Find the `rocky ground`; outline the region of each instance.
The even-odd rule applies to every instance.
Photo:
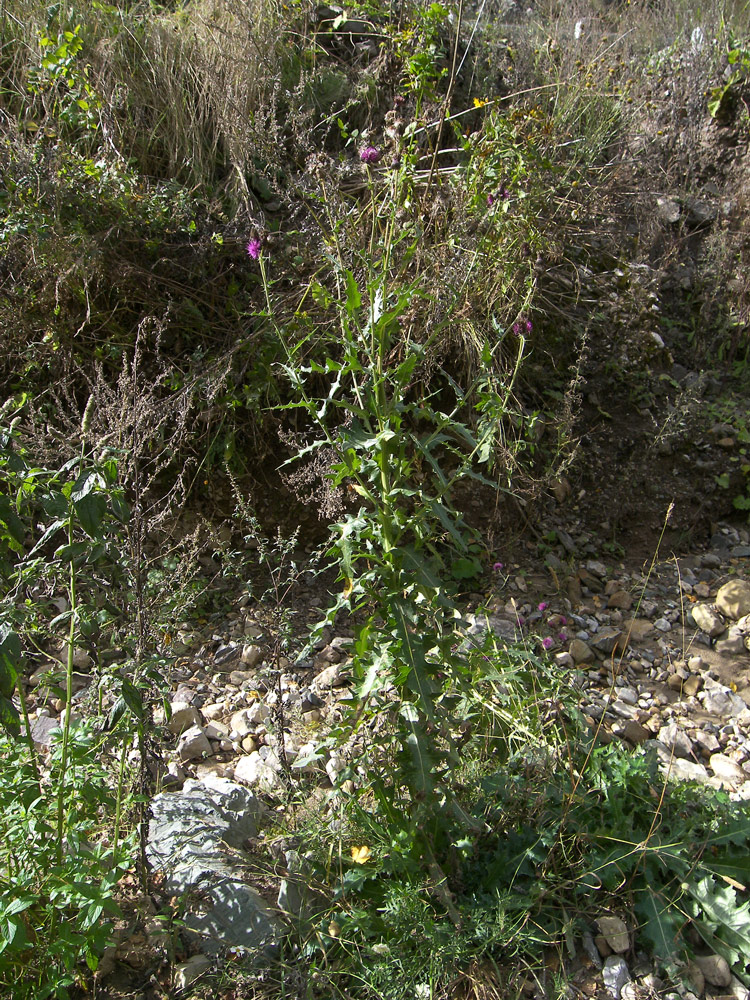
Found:
[[[724,788],[733,799],[750,799],[750,531],[720,523],[703,550],[677,557],[663,553],[642,565],[611,557],[590,533],[562,528],[559,520],[545,532],[546,552],[531,544],[512,561],[495,563],[491,592],[470,598],[488,610],[467,609],[470,636],[491,629],[501,642],[518,643],[554,659],[568,673],[589,723],[603,741],[622,740],[634,748],[653,741],[666,775]],[[220,949],[271,948],[284,931],[280,911],[300,917],[306,906],[304,862],[291,844],[270,845],[268,881],[254,888],[247,885],[239,860],[226,852],[258,841],[270,810],[283,810],[300,772],[311,775],[318,807],[322,809],[346,762],[334,752],[314,761],[316,742],[339,715],[338,700],[348,692],[347,662],[352,630],[326,635],[308,659],[272,658],[275,639],[260,609],[245,595],[228,614],[185,627],[171,639],[174,660],[170,711],[157,718],[173,742],[155,764],[162,790],[152,802],[147,855],[167,894],[186,900],[200,889],[203,902],[187,903],[184,920],[193,933],[195,955],[174,969],[176,985],[184,986],[217,961]],[[671,988],[658,980],[647,956],[638,950],[634,930],[612,915],[603,915],[585,938],[572,983],[579,996],[623,997],[672,996],[749,997],[719,956],[707,955],[691,968],[691,980]],[[164,949],[164,930],[150,901],[141,899],[121,928],[119,946],[108,955],[101,974],[125,968],[148,979]],[[47,663],[31,676],[34,738],[43,746],[58,723],[61,706],[47,695]],[[300,637],[318,615],[326,596],[309,589],[298,608]],[[84,703],[93,665],[87,653],[77,651],[77,699]]]

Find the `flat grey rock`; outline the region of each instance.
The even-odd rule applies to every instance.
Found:
[[[225,947],[240,947],[252,953],[272,953],[284,934],[284,927],[278,915],[248,882],[247,869],[231,852],[241,850],[244,841],[256,835],[263,808],[249,790],[226,779],[215,777],[201,781],[188,780],[182,792],[160,793],[152,801],[146,855],[151,866],[164,874],[166,889],[180,898],[184,907],[183,919],[186,928],[200,939],[203,952],[214,953]]]

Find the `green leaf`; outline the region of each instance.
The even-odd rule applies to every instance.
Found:
[[[348,268],[345,272],[346,291],[347,295],[346,302],[346,310],[349,316],[353,317],[361,307],[361,297],[356,280],[352,272]]]
[[[59,518],[47,527],[42,536],[33,548],[29,554],[29,557],[33,556],[57,531],[66,526],[68,520]]]
[[[11,737],[17,737],[20,733],[20,717],[18,711],[10,700],[0,696],[0,724]]]
[[[18,669],[22,661],[21,644],[18,636],[6,622],[0,625],[0,696],[10,700],[14,691],[18,673]]]
[[[409,778],[409,788],[425,796],[434,790],[435,784],[434,772],[439,763],[430,740],[425,732],[416,706],[409,702],[403,702],[399,710],[399,714],[408,728],[408,734],[403,742],[404,748],[399,754],[402,772]]]
[[[430,722],[434,721],[434,699],[437,689],[429,675],[427,662],[423,644],[409,627],[410,610],[403,599],[394,601],[393,613],[394,632],[400,641],[399,652],[408,669],[406,685],[417,697],[417,705]]]
[[[104,494],[88,492],[78,499],[73,499],[75,511],[81,525],[90,537],[95,538],[99,533],[107,508],[107,499]]]
[[[734,966],[742,957],[743,964],[750,964],[750,901],[738,903],[735,889],[730,886],[718,886],[710,875],[696,883],[686,883],[685,888],[699,906],[700,912],[710,931],[715,931],[717,937],[725,946],[722,952],[729,963]]]
[[[649,942],[651,951],[664,966],[673,966],[680,957],[678,947],[680,930],[685,922],[671,902],[660,892],[652,888],[648,888],[639,894],[635,904],[635,911],[640,920],[640,934]]]
[[[18,551],[22,551],[22,545],[25,535],[25,531],[23,523],[20,519],[7,498],[0,495],[0,524],[5,526],[15,544],[13,547]]]

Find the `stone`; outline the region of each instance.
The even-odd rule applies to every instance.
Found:
[[[203,954],[196,954],[185,962],[177,964],[174,968],[173,977],[173,984],[176,989],[181,990],[185,989],[203,975],[213,964],[212,959]]]
[[[723,655],[736,655],[744,653],[746,649],[745,641],[746,637],[740,630],[733,626],[729,628],[725,637],[716,640],[714,647],[717,652]]]
[[[242,648],[241,656],[240,658],[243,665],[252,668],[256,667],[262,659],[263,654],[261,649],[258,645],[252,644],[245,644]]]
[[[694,961],[700,970],[704,977],[706,982],[714,986],[725,988],[731,985],[732,981],[732,976],[730,968],[726,960],[721,956],[715,954],[706,956],[695,956]]]
[[[226,848],[241,850],[248,839],[257,836],[259,822],[266,811],[249,790],[224,778],[208,777],[202,781],[186,780],[183,791],[161,793],[152,799],[146,855],[152,868],[163,873],[166,891],[180,898],[184,908],[182,919],[189,936],[200,941],[203,952],[214,954],[227,947],[239,947],[260,958],[275,953],[285,930],[281,921],[256,890],[247,883],[247,867],[235,863]]]
[[[617,590],[608,597],[608,608],[618,609],[624,611],[629,611],[633,604],[633,596],[625,590]]]
[[[620,735],[630,743],[637,746],[652,738],[653,734],[636,720],[630,719],[621,724],[617,734]]]
[[[667,764],[667,769],[670,777],[676,780],[690,780],[706,784],[709,778],[706,768],[702,765],[693,761],[675,757]]]
[[[203,730],[200,726],[196,725],[189,728],[183,732],[179,740],[177,750],[180,759],[185,762],[192,760],[198,760],[213,753],[211,745]]]
[[[681,207],[679,203],[676,199],[663,196],[659,196],[656,201],[657,213],[660,219],[669,224],[673,224],[679,221],[681,214]]]
[[[173,702],[171,705],[171,714],[167,726],[170,733],[179,736],[188,729],[195,726],[200,727],[202,720],[201,713],[191,705],[184,702]]]
[[[713,753],[709,759],[709,765],[716,776],[738,786],[747,780],[747,776],[741,766],[729,757],[721,753]]]
[[[682,686],[683,694],[688,697],[694,697],[702,687],[703,681],[702,677],[696,674],[691,674],[686,678],[685,678]]]
[[[223,671],[228,671],[232,669],[230,665],[240,656],[241,650],[238,644],[231,643],[226,645],[222,645],[218,647],[214,655],[214,665]]]
[[[274,767],[261,757],[260,752],[256,751],[246,756],[240,757],[235,766],[235,778],[251,786],[257,786],[263,791],[270,794],[284,788],[284,783],[282,777]]]
[[[612,952],[619,954],[626,952],[630,946],[630,941],[628,929],[622,919],[613,915],[608,915],[597,918],[597,924],[601,933],[605,938]]]
[[[620,630],[615,628],[605,627],[590,639],[589,643],[590,647],[602,654],[609,655],[617,649],[623,649],[625,644],[625,634]]]
[[[50,747],[54,741],[52,734],[54,730],[60,730],[61,724],[59,719],[54,716],[42,716],[30,720],[31,726],[31,735],[35,745],[38,747]]]
[[[630,982],[631,977],[626,963],[620,955],[612,955],[605,958],[602,970],[602,977],[606,988],[608,992],[615,1000],[619,1000],[622,990],[626,983]]]
[[[692,731],[692,736],[693,742],[699,746],[704,751],[709,754],[720,751],[720,745],[718,740],[714,734],[700,729]]]
[[[202,707],[201,712],[204,719],[208,721],[214,721],[223,718],[227,713],[227,707],[222,703],[211,703]]]
[[[249,707],[240,710],[232,714],[229,724],[230,732],[235,733],[241,738],[254,732],[257,726],[265,723],[270,717],[270,711],[267,705],[261,701],[257,701]]]
[[[590,646],[582,640],[578,639],[573,639],[570,643],[568,650],[575,664],[590,663],[594,661],[595,655]]]
[[[645,619],[637,619],[639,618],[626,621],[623,626],[626,635],[631,642],[642,642],[653,635],[654,629],[653,623]]]
[[[716,603],[718,610],[735,621],[750,613],[750,582],[740,579],[733,579],[722,586],[716,594]]]
[[[692,744],[686,732],[673,721],[660,729],[658,733],[658,740],[666,749],[674,754],[674,756],[687,759],[692,757]]]
[[[347,683],[349,679],[348,675],[343,671],[340,663],[334,663],[322,670],[315,678],[313,683],[319,689],[327,689],[341,686]]]
[[[690,610],[692,618],[698,628],[712,638],[722,634],[726,630],[726,625],[724,621],[714,608],[708,604],[695,604]]]

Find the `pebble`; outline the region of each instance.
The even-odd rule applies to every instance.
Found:
[[[725,988],[731,985],[732,981],[732,976],[730,968],[726,960],[721,956],[713,954],[706,956],[695,956],[694,961],[700,970],[706,982],[712,985]]]
[[[619,955],[611,955],[605,959],[602,970],[602,975],[605,986],[608,992],[615,1000],[619,1000],[623,988],[631,979],[627,964],[623,958]]]
[[[184,762],[201,759],[205,756],[211,755],[213,751],[210,743],[203,730],[198,724],[187,729],[180,737],[178,744],[177,750],[180,760]]]

